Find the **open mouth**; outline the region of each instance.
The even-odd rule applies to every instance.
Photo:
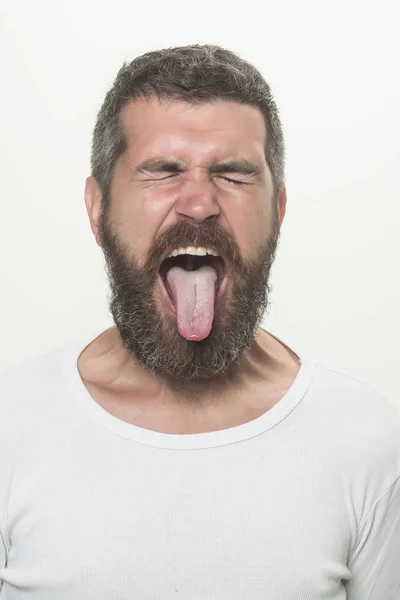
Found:
[[[188,271],[194,271],[204,266],[209,266],[215,269],[217,276],[217,281],[215,289],[215,297],[216,299],[227,272],[226,264],[221,256],[206,255],[204,256],[198,256],[190,254],[181,254],[174,257],[168,257],[161,263],[159,272],[165,288],[173,304],[175,304],[174,296],[173,295],[167,279],[167,272],[173,267],[179,267]]]

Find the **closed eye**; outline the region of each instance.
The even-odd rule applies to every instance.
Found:
[[[232,179],[227,177],[222,176],[218,176],[232,184],[241,186],[245,185],[249,185],[249,182],[245,182]],[[160,181],[169,179],[176,176],[177,174],[176,172],[165,177],[153,178],[147,181]]]
[[[168,179],[177,175],[178,174],[174,173],[173,174],[163,177],[153,177],[150,179],[144,180],[147,181],[160,181]]]
[[[221,178],[231,183],[237,185],[248,185],[248,182],[239,181],[225,177],[220,176],[223,177]]]

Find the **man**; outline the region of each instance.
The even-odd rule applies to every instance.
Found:
[[[321,600],[400,600],[400,416],[390,403],[367,384],[306,359],[259,326],[269,302],[269,277],[286,208],[283,138],[279,115],[269,87],[257,70],[230,51],[208,44],[149,52],[122,67],[99,113],[93,138],[92,173],[86,183],[85,200],[92,230],[105,256],[111,291],[110,307],[115,327],[7,369],[0,378],[0,600],[218,599]]]

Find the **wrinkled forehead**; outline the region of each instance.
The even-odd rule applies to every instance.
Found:
[[[229,156],[258,160],[261,167],[265,160],[265,154],[267,131],[264,116],[258,107],[225,100],[204,101],[194,104],[182,100],[153,98],[130,101],[121,109],[120,120],[126,141],[127,151],[133,161],[152,155],[178,155],[182,160],[213,159],[223,159]]]

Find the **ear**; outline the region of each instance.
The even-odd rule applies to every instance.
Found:
[[[96,180],[92,175],[86,179],[85,192],[84,199],[85,197],[85,203],[89,218],[91,228],[97,243],[101,248],[101,242],[99,234],[98,224],[102,206],[102,194],[99,186]]]
[[[283,187],[279,195],[278,202],[279,226],[280,224],[280,227],[284,219],[286,211],[287,198],[286,191],[286,187]]]

